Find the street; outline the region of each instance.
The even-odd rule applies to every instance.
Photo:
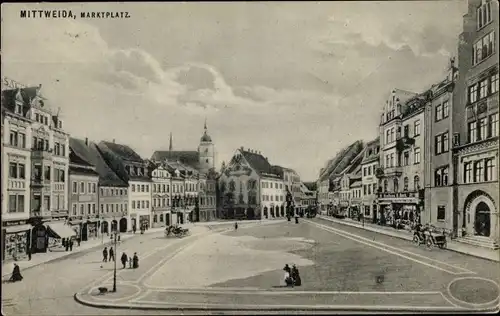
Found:
[[[82,305],[74,301],[73,294],[79,292],[81,300],[97,306],[140,307],[151,309],[180,308],[202,308],[251,310],[260,309],[290,311],[302,308],[320,311],[337,310],[383,311],[387,310],[456,311],[489,308],[498,304],[499,290],[498,263],[439,249],[428,250],[424,247],[418,247],[407,241],[319,219],[301,219],[300,223],[277,221],[241,225],[236,232],[230,224],[211,229],[195,226],[190,237],[179,239],[165,239],[161,233],[140,236],[124,242],[118,249],[118,257],[124,250],[130,255],[137,250],[141,264],[137,270],[124,269],[118,264],[118,292],[96,297],[96,286],[106,285],[111,290],[113,265],[109,262],[101,268],[101,249],[28,270],[24,274],[25,280],[20,283],[3,285],[5,314],[101,314],[103,310]],[[283,267],[285,263],[298,265],[303,283],[301,287],[287,288],[282,287]],[[132,314],[135,310],[106,309],[106,314]],[[164,314],[165,310],[151,310],[144,313]]]

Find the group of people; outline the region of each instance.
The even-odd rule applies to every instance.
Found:
[[[129,268],[131,268],[135,269],[139,267],[139,259],[136,252],[134,253],[133,257],[129,257],[124,251],[120,259],[124,270],[126,267],[127,261],[129,264]],[[109,251],[106,246],[103,251],[103,258],[102,262],[108,262],[108,258],[109,256],[109,261],[115,261],[115,256],[114,252],[113,247],[109,247]]]
[[[295,264],[292,265],[291,269],[287,263],[283,269],[285,271],[284,280],[286,286],[301,286],[301,279],[299,271]]]

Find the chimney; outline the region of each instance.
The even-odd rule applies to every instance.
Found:
[[[85,141],[85,145],[88,146],[88,139],[86,136]]]
[[[244,147],[242,145],[240,148],[241,151],[244,151]]]

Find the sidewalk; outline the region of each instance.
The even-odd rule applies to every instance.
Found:
[[[73,251],[63,251],[61,248],[53,251],[48,250],[46,253],[41,253],[33,254],[30,261],[27,257],[15,262],[11,260],[2,263],[2,280],[12,275],[13,263],[17,263],[22,271],[42,264],[48,263],[55,260],[66,257],[72,254],[103,246],[110,246],[114,241],[108,236],[104,236],[104,238],[97,238],[82,242],[80,246],[74,246]],[[130,232],[126,233],[121,233],[120,236],[121,241],[124,241],[133,237],[136,235],[140,235],[140,232],[134,234]],[[151,228],[144,233],[147,234],[162,231],[165,229],[163,228]]]
[[[397,230],[391,227],[387,227],[365,222],[364,227],[362,222],[355,221],[351,219],[340,219],[319,215],[316,217],[340,224],[355,227],[382,234],[411,241],[413,240],[412,232],[404,230]],[[500,262],[500,252],[497,251],[465,244],[451,240],[448,240],[446,249],[457,252],[481,258],[493,261]]]
[[[108,235],[103,238],[104,239],[98,238],[83,242],[80,246],[75,246],[72,251],[63,251],[61,248],[54,251],[49,250],[45,253],[41,253],[33,254],[31,261],[26,258],[18,261],[14,261],[10,260],[2,263],[2,280],[11,276],[13,267],[13,263],[17,263],[22,271],[43,264],[80,252],[99,247],[110,246],[113,242]],[[188,228],[192,226],[207,226],[229,224],[233,224],[235,220],[226,220],[228,221],[206,222],[198,222],[181,224],[179,225]],[[124,241],[137,235],[137,236],[141,235],[139,231],[133,234],[132,232],[121,233],[121,241]],[[158,227],[146,230],[144,234],[150,234],[164,231],[166,227]],[[244,221],[238,222],[240,225],[248,223],[266,222],[267,221],[255,220],[246,220]]]

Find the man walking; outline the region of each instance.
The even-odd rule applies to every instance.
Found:
[[[108,255],[108,251],[106,246],[103,251],[103,262],[107,262]]]
[[[115,261],[115,259],[113,247],[110,247],[109,252],[109,261]]]

